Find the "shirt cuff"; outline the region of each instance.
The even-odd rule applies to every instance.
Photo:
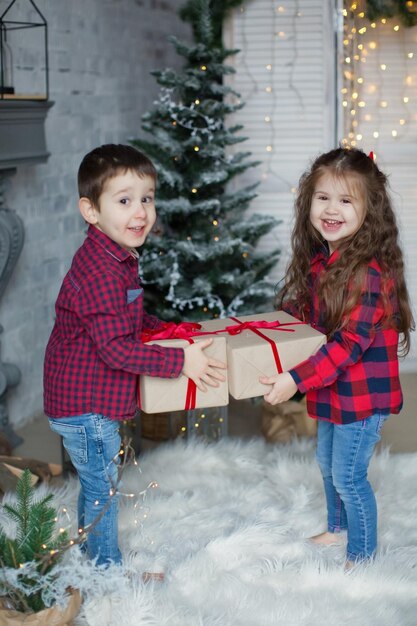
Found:
[[[323,383],[314,366],[308,359],[299,365],[289,371],[289,372],[297,386],[298,390],[302,393],[315,389],[322,388]]]

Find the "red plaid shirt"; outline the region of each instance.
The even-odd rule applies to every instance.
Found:
[[[44,369],[44,410],[48,416],[56,418],[89,413],[100,413],[117,420],[133,418],[137,408],[137,376],[143,374],[165,378],[179,376],[183,368],[184,352],[182,348],[172,348],[144,345],[140,339],[142,329],[158,328],[162,323],[159,319],[146,313],[143,309],[142,297],[143,293],[138,276],[138,260],[95,227],[90,225],[86,240],[74,256],[71,268],[65,277],[56,304],[56,320],[46,350]]]
[[[402,406],[402,394],[399,377],[398,354],[398,332],[393,329],[382,328],[381,322],[386,316],[381,296],[381,271],[377,261],[372,261],[368,267],[365,286],[360,301],[350,314],[347,327],[337,333],[313,356],[294,368],[290,372],[300,391],[307,393],[307,409],[311,417],[328,421],[338,424],[348,424],[368,417],[377,412],[384,414],[398,413]],[[322,252],[313,258],[311,265],[312,295],[312,308],[309,323],[322,332],[326,333],[320,313],[317,291],[315,286],[322,271],[337,258],[337,251],[330,258]],[[392,315],[397,311],[396,297],[392,295],[391,301]],[[291,306],[287,312],[297,315]]]

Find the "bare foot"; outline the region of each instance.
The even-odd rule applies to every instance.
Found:
[[[164,580],[164,573],[162,572],[144,572],[142,575],[142,579],[145,583],[153,581],[158,582],[163,582]]]
[[[348,560],[347,560],[344,566],[344,571],[347,572],[353,569],[355,566],[356,565],[355,562]]]
[[[315,536],[310,537],[310,541],[316,544],[321,545],[329,546],[334,545],[339,545],[343,543],[343,536],[340,535],[340,533],[332,533],[327,531]]]

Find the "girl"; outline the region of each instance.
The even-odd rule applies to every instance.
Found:
[[[316,543],[328,545],[340,542],[340,532],[347,530],[347,557],[345,568],[350,569],[354,563],[372,558],[376,550],[377,536],[377,516],[375,496],[367,478],[368,466],[384,422],[389,415],[398,413],[403,405],[399,378],[398,349],[404,356],[410,349],[410,332],[414,326],[404,274],[403,256],[399,246],[396,221],[387,190],[387,179],[370,156],[357,149],[337,148],[317,158],[310,169],[301,178],[295,206],[296,217],[292,238],[292,260],[276,305],[327,334],[328,342],[316,354],[288,372],[272,377],[262,377],[259,381],[273,387],[264,397],[267,402],[275,404],[288,400],[298,390],[306,394],[309,415],[318,420],[317,458],[324,482],[328,517],[327,531],[310,539]]]

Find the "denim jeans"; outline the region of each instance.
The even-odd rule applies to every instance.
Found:
[[[94,522],[101,510],[108,503],[110,490],[117,481],[117,465],[119,461],[118,455],[121,442],[118,422],[113,421],[100,414],[89,413],[82,415],[55,419],[49,418],[50,427],[55,432],[62,436],[64,445],[78,474],[80,482],[80,489],[78,501],[78,520],[79,528],[83,528]],[[86,544],[88,556],[92,559],[97,558],[97,565],[107,565],[111,562],[121,563],[121,555],[118,544],[118,496],[114,496],[104,514],[92,531],[87,534]]]
[[[359,561],[372,558],[376,550],[377,540],[377,510],[374,492],[367,478],[368,466],[376,445],[380,439],[382,426],[388,416],[377,413],[363,420],[349,424],[339,425],[320,420],[318,424],[317,452],[316,456],[323,477],[328,517],[328,531],[334,533],[347,529],[347,559],[353,561]]]

